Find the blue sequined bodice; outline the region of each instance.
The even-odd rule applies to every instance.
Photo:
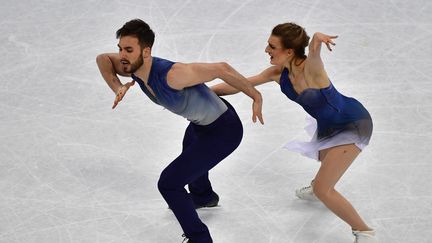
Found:
[[[338,92],[331,82],[328,87],[319,89],[311,88],[306,89],[299,94],[294,89],[288,75],[288,69],[284,69],[280,78],[280,83],[281,91],[290,99],[302,106],[305,111],[317,120],[318,128],[318,135],[325,136],[332,133],[336,130],[342,129],[351,123],[363,119],[370,119],[370,115],[360,102],[353,98],[345,96]]]

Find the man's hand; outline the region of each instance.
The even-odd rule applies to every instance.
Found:
[[[135,81],[134,80],[132,81],[127,83],[119,87],[119,88],[116,93],[116,95],[112,109],[114,109],[123,98],[130,87],[134,85]]]
[[[253,105],[252,110],[253,108],[253,114],[252,119],[254,123],[256,122],[257,118],[257,116],[261,124],[264,124],[264,121],[262,115],[262,104],[263,102],[261,94],[258,92],[257,92],[258,94],[254,96],[253,101]]]

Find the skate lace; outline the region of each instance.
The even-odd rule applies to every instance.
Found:
[[[302,192],[309,190],[311,187],[310,185],[308,186],[303,187],[299,190]]]
[[[352,232],[352,233],[355,237],[355,239],[354,243],[358,243],[359,237],[357,233],[356,232]]]

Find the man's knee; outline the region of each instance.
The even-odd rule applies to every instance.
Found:
[[[164,191],[170,191],[175,190],[179,188],[183,188],[186,184],[184,184],[182,183],[180,178],[176,177],[174,173],[170,173],[169,171],[165,169],[161,174],[160,176],[157,184],[158,188],[161,193]]]

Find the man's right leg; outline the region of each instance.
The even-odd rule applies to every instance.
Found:
[[[190,159],[191,154],[185,151],[163,170],[163,171],[158,182],[158,188],[169,207],[173,212],[181,226],[185,234],[192,242],[205,243],[211,243],[212,241],[209,231],[206,225],[200,220],[195,208],[195,204],[190,196],[185,189],[184,186],[194,180],[206,172],[206,168],[202,168],[194,163]]]

